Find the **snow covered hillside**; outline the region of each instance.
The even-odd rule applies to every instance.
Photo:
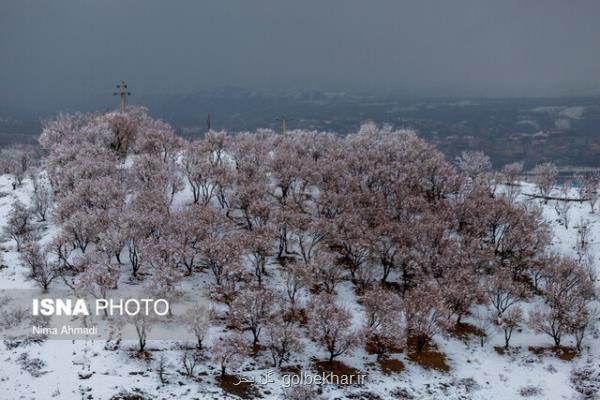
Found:
[[[582,196],[577,188],[521,182],[509,167],[503,176],[491,172],[482,154],[464,154],[456,167],[409,131],[394,132],[368,125],[347,140],[313,132],[291,132],[287,137],[266,131],[230,138],[214,131],[198,142],[182,143],[165,124],[137,111],[129,115],[62,116],[45,130],[41,140],[49,153],[41,168],[28,174],[13,191],[14,175],[0,175],[0,321],[0,399],[224,399],[228,398],[305,399],[562,399],[595,398],[600,390],[600,342],[596,325],[597,270],[600,263],[600,211],[590,212],[589,201],[561,201]],[[40,298],[71,290],[106,293],[118,291],[166,297],[174,304],[170,322],[197,329],[196,340],[153,339],[151,329],[143,346],[134,336],[123,340],[7,337],[8,328],[33,325],[30,310],[17,310],[10,297],[11,290],[33,290]],[[322,377],[331,373],[340,378],[367,376],[363,384],[292,385],[294,377]]]

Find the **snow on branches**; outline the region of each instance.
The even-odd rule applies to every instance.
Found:
[[[146,289],[177,299],[178,289],[189,281],[204,281],[199,290],[228,311],[219,317],[231,332],[211,345],[212,358],[222,372],[239,367],[247,357],[251,341],[268,350],[275,365],[280,365],[302,351],[305,334],[325,351],[330,362],[351,352],[362,343],[373,347],[378,358],[414,342],[418,351],[469,316],[480,304],[494,308],[494,321],[503,328],[507,347],[514,329],[521,326],[525,318],[519,304],[538,294],[539,306],[528,317],[531,328],[550,335],[558,345],[566,334],[582,339],[593,323],[595,286],[578,261],[547,257],[551,235],[538,207],[517,201],[518,191],[507,193],[495,190],[499,183],[516,188],[523,164],[507,165],[502,178],[490,171],[490,159],[481,152],[464,152],[455,165],[413,132],[368,124],[344,137],[313,131],[290,131],[281,135],[267,129],[234,135],[212,131],[191,142],[177,137],[169,124],[152,118],[142,109],[132,109],[127,113],[61,115],[45,123],[40,142],[48,154],[44,162],[47,182],[40,179],[33,205],[40,220],[47,214],[61,227],[45,251],[27,248],[32,270],[44,271],[44,256],[87,291],[100,295],[114,287],[122,275],[144,283]],[[15,202],[5,231],[19,247],[32,238],[32,210]],[[556,167],[545,163],[535,168],[539,196],[548,197],[556,182]],[[198,349],[203,347],[210,321],[189,311],[184,319],[196,335]],[[594,210],[598,191],[596,175],[581,177],[581,194]],[[347,307],[349,292],[356,294],[359,301],[352,311]]]

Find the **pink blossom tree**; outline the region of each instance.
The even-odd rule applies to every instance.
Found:
[[[312,263],[313,282],[321,287],[329,294],[333,294],[337,285],[342,281],[344,271],[340,263],[336,259],[334,255],[323,249],[316,252],[313,258]]]
[[[492,274],[485,278],[485,289],[489,303],[493,306],[496,314],[496,319],[502,318],[503,314],[513,306],[524,299],[529,293],[526,286],[521,282],[514,280],[511,273],[505,267],[497,270]]]
[[[579,175],[576,177],[577,189],[578,190],[580,199],[587,199],[589,205],[591,213],[595,213],[595,208],[599,198],[600,198],[600,170],[597,169],[592,171],[585,174]]]
[[[505,349],[509,349],[509,344],[514,330],[520,327],[524,320],[523,315],[523,311],[521,307],[517,305],[513,307],[502,315],[498,320],[498,324],[504,332],[505,345]]]
[[[269,320],[266,325],[267,331],[266,346],[271,354],[273,362],[273,366],[277,367],[281,367],[284,362],[288,362],[293,354],[303,351],[303,346],[297,324],[290,320],[285,320],[281,314]]]
[[[300,263],[292,259],[292,261],[287,262],[284,266],[282,272],[285,284],[285,292],[290,303],[292,309],[296,308],[299,296],[302,290],[309,288],[313,281],[313,278],[311,273],[311,269],[302,263]]]
[[[544,199],[544,204],[546,204],[548,200],[547,198],[552,190],[558,176],[558,170],[553,163],[548,162],[536,165],[532,172],[540,197]]]
[[[327,294],[312,297],[307,306],[309,323],[309,331],[311,339],[324,348],[328,354],[328,360],[331,365],[336,357],[342,355],[351,353],[353,349],[359,342],[359,337],[357,332],[352,329],[351,324],[351,314],[349,310],[336,304],[334,296]]]
[[[196,338],[196,344],[197,350],[202,350],[204,340],[207,334],[211,324],[211,320],[214,314],[212,309],[203,304],[197,304],[185,311],[181,318],[182,322],[189,328]]]
[[[50,285],[59,275],[58,265],[48,257],[48,253],[35,242],[28,242],[23,246],[23,250],[20,256],[23,263],[29,267],[30,271],[30,277],[42,288],[43,292],[47,292]]]
[[[555,346],[560,346],[563,336],[574,332],[581,326],[578,322],[589,304],[595,299],[596,291],[593,281],[585,268],[574,260],[566,258],[557,258],[549,266],[543,277],[544,305],[536,307],[529,315],[529,325],[537,332],[549,335],[553,339]]]
[[[407,327],[407,336],[415,339],[417,352],[422,352],[427,344],[432,340],[434,336],[445,331],[448,327],[447,315],[450,314],[443,301],[432,287],[422,286],[413,289],[406,293],[403,304]]]
[[[32,211],[17,199],[13,204],[11,209],[8,214],[6,224],[3,228],[4,233],[13,240],[16,242],[16,250],[20,252],[24,243],[30,240],[34,232],[34,227],[31,220],[32,218]]]
[[[53,201],[51,187],[45,176],[33,172],[32,177],[32,182],[34,190],[32,198],[32,208],[37,215],[40,222],[45,222],[48,212],[52,205]]]
[[[460,157],[457,158],[457,164],[458,168],[466,174],[469,178],[474,179],[491,170],[491,163],[489,157],[480,151],[463,151]]]
[[[226,376],[227,368],[233,369],[240,368],[248,356],[250,351],[250,346],[247,340],[245,340],[241,334],[235,333],[224,337],[220,337],[211,347],[212,359],[218,366],[222,377]]]
[[[90,294],[97,299],[107,299],[110,290],[116,288],[119,277],[119,270],[118,266],[113,265],[108,262],[101,256],[88,256],[89,263],[87,265],[84,272],[80,275],[79,279],[78,288],[86,293]],[[108,316],[107,310],[105,309],[105,316]]]
[[[403,346],[406,339],[402,313],[402,301],[400,297],[392,292],[378,287],[366,291],[361,300],[366,312],[366,317],[364,325],[365,336],[374,349],[378,360],[385,356],[394,348]]]
[[[251,331],[253,336],[253,343],[257,344],[260,338],[260,334],[263,328],[270,319],[273,318],[274,310],[274,296],[271,291],[263,288],[246,288],[240,292],[236,298],[232,301],[230,309],[230,319],[232,324],[242,330],[246,329]]]

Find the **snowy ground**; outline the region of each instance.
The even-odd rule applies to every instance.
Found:
[[[67,340],[49,340],[41,343],[22,344],[15,348],[9,348],[9,342],[0,343],[0,399],[108,399],[120,392],[141,392],[145,398],[216,399],[230,398],[216,384],[217,373],[208,357],[198,369],[198,380],[189,379],[175,371],[181,368],[179,358],[181,353],[175,342],[157,341],[149,344],[153,360],[134,358],[133,343],[126,343],[116,350],[105,350],[105,341]],[[498,354],[493,346],[503,346],[503,338],[500,332],[492,332],[482,348],[474,335],[464,341],[454,337],[436,339],[439,350],[446,355],[451,371],[445,372],[425,369],[407,359],[404,354],[395,354],[394,358],[401,360],[407,368],[402,372],[386,375],[376,366],[367,366],[375,361],[375,356],[368,354],[362,349],[341,360],[348,365],[368,372],[368,384],[361,387],[349,387],[323,386],[324,398],[366,398],[463,399],[506,399],[521,398],[520,389],[531,386],[541,389],[535,397],[546,399],[574,399],[578,396],[569,379],[573,368],[599,359],[600,341],[597,334],[588,336],[584,353],[571,361],[564,361],[551,354],[537,355],[528,350],[529,346],[551,346],[550,338],[536,335],[526,329],[515,333],[511,343],[514,348],[510,354]],[[593,251],[596,266],[600,265],[600,216],[589,212],[588,203],[574,203],[571,212],[571,227],[567,229],[560,225],[551,203],[544,207],[544,215],[553,227],[555,248],[563,253],[574,253],[576,226],[582,218],[590,221],[592,227]],[[0,289],[36,288],[26,277],[24,268],[20,264],[12,242],[0,242]],[[259,378],[272,369],[275,382],[258,388],[264,398],[280,398],[283,394],[281,375],[272,368],[266,355],[262,355],[245,365],[243,376]],[[23,187],[13,191],[8,176],[0,176],[0,228],[15,197],[27,204],[31,190],[30,182],[26,181]],[[155,369],[160,354],[164,354],[171,365],[170,384],[161,385]],[[291,363],[309,371],[312,356],[325,357],[308,341],[305,355]],[[353,290],[348,282],[339,288],[338,294],[346,305],[357,307]],[[206,284],[206,276],[198,275],[196,280],[185,284],[200,289]],[[523,193],[533,193],[535,188],[528,184],[523,184]],[[216,327],[210,332],[213,337],[223,327]],[[522,195],[522,201],[540,201]],[[35,358],[43,361],[37,369]],[[574,345],[569,337],[564,345]],[[53,228],[49,226],[46,235],[50,235]]]

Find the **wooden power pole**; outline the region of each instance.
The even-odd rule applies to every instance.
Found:
[[[119,95],[120,97],[119,109],[121,113],[125,113],[126,101],[126,97],[132,94],[130,92],[126,91],[127,87],[128,86],[124,83],[126,82],[122,80],[120,84],[116,86],[119,90],[119,92],[117,92],[113,93],[114,96]]]

